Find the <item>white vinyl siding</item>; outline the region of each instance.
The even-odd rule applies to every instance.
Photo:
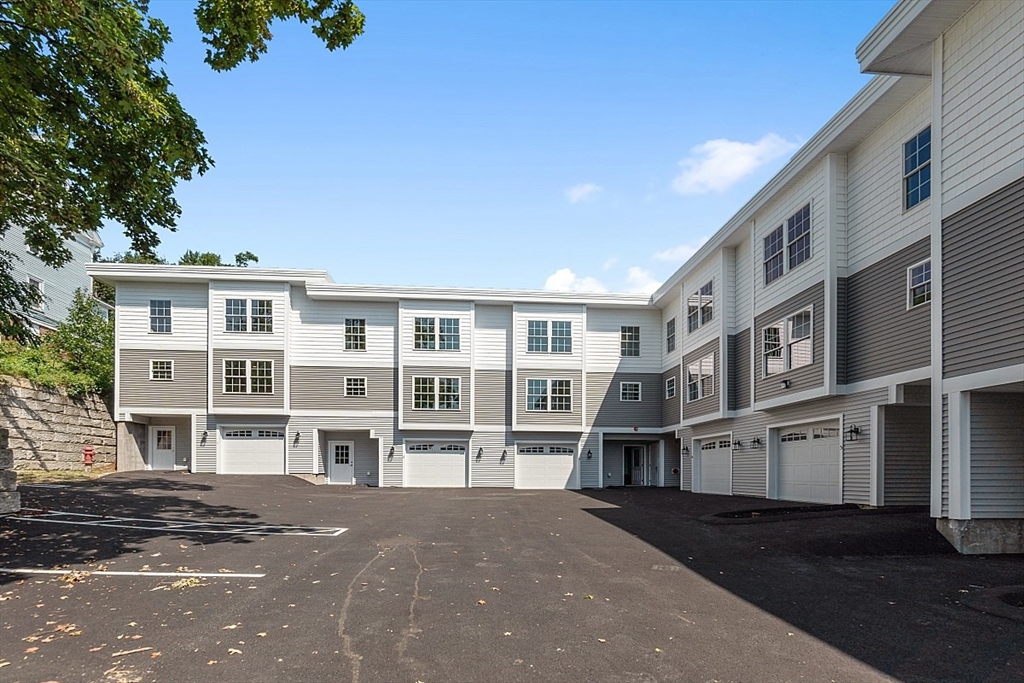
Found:
[[[395,368],[395,337],[398,320],[398,307],[396,303],[376,302],[343,302],[312,300],[305,295],[301,288],[292,288],[291,301],[291,325],[289,331],[290,361],[292,365],[328,367],[345,367],[354,364],[353,356],[357,357],[359,366],[382,368]],[[354,352],[346,347],[345,319],[357,319],[365,321],[365,349]]]
[[[562,369],[577,369],[582,367],[584,343],[584,306],[574,305],[515,304],[514,354],[518,367],[544,367]],[[563,334],[568,331],[569,336],[553,336],[553,325],[556,321],[561,324]],[[536,350],[545,346],[540,340],[543,327],[546,340],[546,351]],[[484,360],[484,353],[476,353],[478,368]],[[534,328],[533,350],[531,350],[530,333],[531,321]],[[565,349],[557,352],[553,351],[556,347]]]
[[[511,368],[512,354],[512,307],[508,306],[477,305],[475,310],[474,349],[474,364],[477,369],[502,370]]]
[[[284,348],[287,303],[286,285],[277,283],[247,282],[214,282],[209,285],[210,290],[213,345],[218,348]],[[242,308],[239,303],[245,300],[245,331],[241,332]],[[231,325],[229,329],[229,301],[233,302]]]
[[[472,302],[446,302],[402,301],[399,307],[401,334],[402,364],[407,365],[435,365],[469,367],[473,341]],[[420,319],[420,330],[417,336],[417,319]],[[428,320],[433,322],[427,325]]]
[[[622,310],[587,308],[586,363],[588,371],[660,372],[662,368],[663,328],[662,311],[655,308],[648,310]],[[640,351],[638,356],[622,356],[622,329],[624,327],[640,327],[639,343]]]
[[[119,284],[116,291],[115,327],[119,344],[122,349],[166,349],[171,344],[175,350],[207,350],[207,312],[208,292],[206,284],[197,285],[174,283],[132,283]],[[172,324],[170,334],[151,334],[151,300],[170,300],[172,310]]]

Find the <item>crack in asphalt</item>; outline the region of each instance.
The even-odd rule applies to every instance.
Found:
[[[421,577],[425,570],[414,547],[408,546],[418,570],[413,583],[413,590],[408,613],[408,628],[404,629],[402,637],[397,646],[397,650],[400,660],[415,670],[416,666],[415,660],[405,655],[410,639],[423,632],[417,625],[415,610],[420,597],[419,583]]]
[[[352,683],[358,683],[361,663],[363,656],[352,650],[351,643],[351,636],[345,634],[345,627],[349,609],[352,599],[354,587],[363,574],[379,559],[384,556],[385,552],[378,550],[377,554],[366,563],[354,576],[347,588],[346,597],[341,610],[338,625],[338,635],[342,641],[344,655],[348,658],[351,664],[352,676]]]

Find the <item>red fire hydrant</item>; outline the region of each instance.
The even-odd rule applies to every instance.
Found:
[[[84,464],[87,466],[93,465],[95,454],[95,450],[93,446],[85,446],[83,449]]]

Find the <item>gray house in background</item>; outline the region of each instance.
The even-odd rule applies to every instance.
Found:
[[[9,252],[15,256],[12,264],[14,277],[19,281],[31,284],[42,294],[43,302],[38,308],[29,311],[29,317],[37,332],[52,330],[65,320],[76,290],[92,291],[92,278],[86,273],[85,266],[94,260],[94,255],[104,244],[96,232],[90,231],[66,242],[66,246],[72,253],[73,259],[60,269],[54,268],[44,263],[26,247],[23,228],[13,227],[0,238],[0,250]]]

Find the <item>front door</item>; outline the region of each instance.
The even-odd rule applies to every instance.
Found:
[[[629,486],[642,486],[647,485],[647,476],[646,447],[642,446],[624,446],[624,485]]]
[[[165,427],[150,427],[150,470],[173,470],[175,463],[175,429],[172,425]]]
[[[349,441],[329,441],[328,446],[328,461],[329,465],[328,476],[329,484],[354,484],[354,443]]]

